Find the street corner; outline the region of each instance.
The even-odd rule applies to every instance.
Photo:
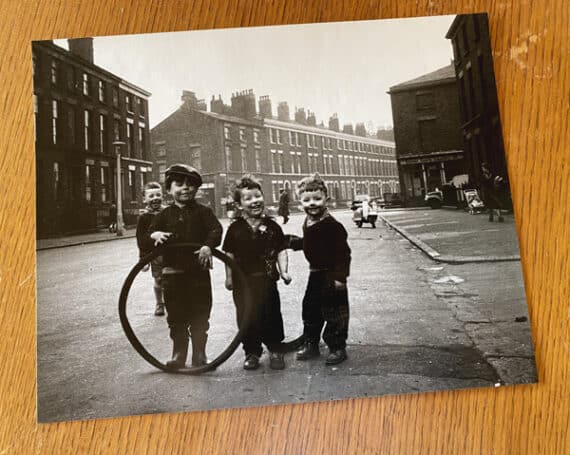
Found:
[[[520,255],[516,228],[512,216],[506,215],[503,223],[490,223],[485,216],[470,215],[463,210],[455,209],[442,209],[440,210],[431,210],[390,213],[384,213],[380,216],[388,226],[396,231],[434,260],[444,263],[515,261],[520,260]]]

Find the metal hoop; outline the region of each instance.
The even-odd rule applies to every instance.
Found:
[[[131,270],[124,281],[119,298],[119,313],[120,321],[127,338],[138,354],[155,367],[166,372],[190,375],[198,375],[213,370],[226,361],[235,351],[241,342],[246,328],[250,323],[253,309],[250,289],[243,272],[234,260],[219,250],[212,250],[212,255],[231,268],[233,273],[242,284],[243,291],[245,296],[244,323],[228,346],[220,355],[210,362],[201,366],[195,366],[176,369],[169,367],[155,358],[140,342],[133,330],[126,314],[126,309],[129,291],[135,278],[142,269],[155,258],[161,255],[167,250],[173,247],[198,250],[202,245],[193,243],[167,243],[156,248],[151,252],[140,259]],[[289,342],[280,343],[277,348],[280,352],[289,352],[298,348],[304,341],[303,335]]]

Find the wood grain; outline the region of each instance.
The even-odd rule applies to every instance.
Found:
[[[193,2],[140,0],[58,1],[0,0],[2,61],[0,67],[0,212],[1,360],[0,453],[252,453],[553,454],[570,453],[569,419],[570,399],[569,215],[570,101],[569,45],[570,9],[564,0],[453,1],[449,0],[253,1],[197,0]],[[35,204],[32,89],[30,40],[36,39],[295,23],[369,19],[489,11],[500,105],[510,175],[540,380],[540,385],[350,400],[309,404],[181,414],[171,414],[43,425],[36,425],[35,341]]]

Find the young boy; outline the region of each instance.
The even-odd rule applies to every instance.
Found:
[[[186,362],[190,333],[192,340],[192,366],[199,366],[208,363],[205,350],[212,302],[212,294],[209,270],[212,266],[212,249],[221,243],[222,227],[211,209],[195,201],[196,192],[202,183],[202,178],[195,168],[182,164],[174,164],[165,171],[165,185],[172,197],[174,202],[157,215],[150,226],[150,237],[157,246],[170,239],[177,242],[188,242],[202,245],[197,252],[186,249],[171,249],[164,252],[163,259],[163,290],[167,313],[167,320],[173,345],[173,357],[167,364],[171,368],[183,368]]]
[[[253,308],[252,319],[243,337],[243,347],[246,357],[243,366],[245,370],[254,370],[258,368],[262,350],[262,342],[269,349],[270,369],[281,369],[285,367],[283,353],[277,351],[277,346],[284,338],[283,321],[280,308],[280,298],[276,283],[280,276],[287,285],[292,281],[288,273],[288,259],[283,231],[277,223],[264,215],[264,197],[260,183],[247,175],[237,183],[234,199],[242,214],[230,225],[223,244],[223,250],[238,263],[244,272],[251,291]],[[226,266],[226,289],[232,290],[237,312],[238,327],[243,328],[243,314],[246,303],[244,299],[242,285],[233,279],[231,268]]]
[[[302,248],[310,266],[310,273],[306,290],[302,305],[302,315],[304,327],[305,344],[297,353],[296,358],[301,361],[320,356],[319,344],[321,333],[324,325],[323,338],[329,349],[329,354],[325,361],[328,366],[340,363],[347,359],[346,346],[349,318],[349,305],[346,281],[349,275],[351,251],[347,243],[347,233],[342,224],[329,214],[326,204],[327,198],[327,189],[323,180],[316,174],[300,181],[298,188],[300,201],[307,216],[303,226],[304,238],[291,238],[290,247],[296,250]]]
[[[137,244],[139,249],[139,257],[143,257],[152,250],[152,245],[147,241],[148,231],[153,220],[157,214],[161,211],[163,198],[161,185],[157,182],[149,182],[144,187],[143,201],[145,205],[145,209],[141,214],[138,219],[136,231]],[[152,260],[150,267],[154,282],[153,287],[156,303],[154,315],[158,316],[164,316],[165,310],[162,288],[162,259],[160,256]],[[148,271],[148,264],[142,271]]]

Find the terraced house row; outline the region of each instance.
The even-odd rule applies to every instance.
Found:
[[[232,183],[245,173],[251,173],[261,180],[268,204],[277,204],[280,189],[288,189],[291,197],[292,209],[296,207],[296,187],[299,180],[307,174],[317,172],[323,176],[327,184],[333,205],[344,206],[358,194],[368,194],[373,197],[380,197],[384,194],[400,192],[394,142],[367,136],[364,124],[346,125],[340,130],[339,119],[336,114],[330,117],[327,127],[317,123],[315,114],[302,108],[296,109],[292,119],[286,101],[277,105],[277,116],[273,115],[271,101],[268,96],[260,96],[258,103],[252,89],[233,94],[230,105],[225,104],[220,96],[211,98],[209,111],[205,100],[198,100],[194,92],[183,91],[181,107],[152,129],[151,159],[156,163],[154,178],[160,180],[166,167],[177,162],[188,163],[201,171],[205,181],[200,194],[201,199],[213,208],[219,216],[223,216],[226,197],[231,193]]]
[[[43,237],[90,231],[105,226],[108,222],[112,204],[117,202],[116,180],[117,168],[116,151],[122,155],[121,165],[123,213],[127,224],[134,224],[142,202],[142,188],[151,176],[153,164],[150,160],[150,130],[148,122],[148,100],[150,93],[94,64],[93,38],[69,39],[69,51],[49,41],[35,41],[32,46],[34,87],[34,126],[36,153],[37,204],[37,237]]]

